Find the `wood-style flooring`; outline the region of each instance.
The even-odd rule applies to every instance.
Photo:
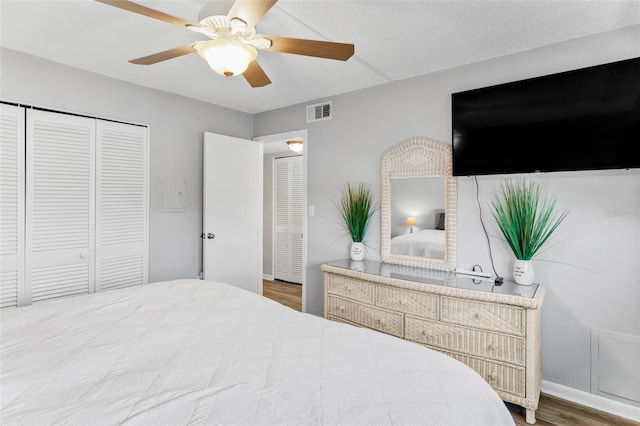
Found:
[[[640,426],[640,423],[586,407],[542,393],[539,406],[536,412],[537,426]],[[279,281],[263,280],[263,292],[264,296],[279,302],[301,312],[302,286]],[[517,426],[526,426],[525,416],[521,407],[506,403],[507,407],[510,411]]]
[[[540,399],[538,410],[536,410],[536,426],[640,426],[640,423],[604,412],[599,411],[542,393]],[[523,426],[528,425],[525,420],[524,411],[519,407],[507,404],[517,426]]]
[[[302,287],[301,285],[278,281],[263,280],[263,295],[266,297],[279,302],[298,311],[302,311]]]

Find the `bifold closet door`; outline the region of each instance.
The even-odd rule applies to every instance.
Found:
[[[146,127],[97,120],[97,128],[96,221],[96,291],[144,284],[148,282],[147,235],[147,150],[148,132]]]
[[[25,297],[29,303],[64,296],[94,292],[95,186],[95,119],[36,110],[27,110],[26,137],[26,222]]]
[[[17,306],[24,304],[24,294],[23,290],[24,278],[24,181],[25,165],[24,161],[25,151],[25,112],[24,108],[0,104],[0,307]]]
[[[274,228],[275,232],[274,241],[274,278],[295,283],[302,283],[303,261],[303,231],[304,199],[302,174],[303,156],[292,156],[294,157],[275,158],[274,163]]]

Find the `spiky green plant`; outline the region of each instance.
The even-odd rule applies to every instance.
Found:
[[[501,232],[517,259],[522,260],[531,260],[552,235],[567,215],[569,211],[565,209],[561,213],[556,210],[557,200],[544,194],[542,186],[534,182],[507,180],[502,183],[502,193],[495,194],[490,204],[492,214]]]
[[[353,242],[363,242],[369,226],[376,209],[373,196],[370,185],[361,182],[355,183],[348,183],[343,187],[337,206],[343,220],[346,228]]]

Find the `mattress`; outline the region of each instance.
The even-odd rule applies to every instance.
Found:
[[[1,310],[0,391],[2,425],[57,424],[92,425],[183,425],[187,424],[288,425],[513,425],[513,421],[503,402],[479,375],[460,362],[419,345],[378,332],[331,321],[291,309],[269,299],[226,284],[199,280],[178,280],[49,301],[26,307]]]

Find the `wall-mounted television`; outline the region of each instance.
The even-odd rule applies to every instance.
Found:
[[[563,171],[640,168],[640,57],[539,77],[461,92],[452,94],[453,175],[458,176]]]

